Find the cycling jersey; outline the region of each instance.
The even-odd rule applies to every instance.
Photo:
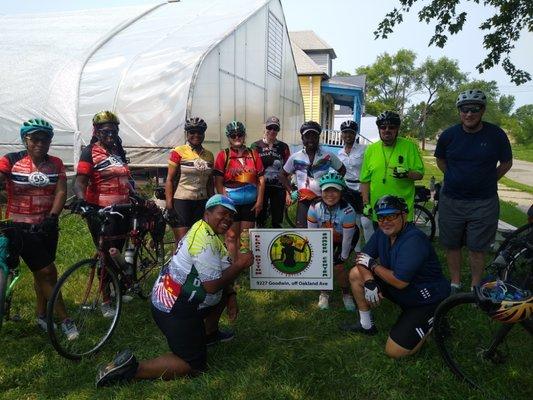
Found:
[[[26,150],[7,154],[0,159],[0,170],[6,177],[6,186],[8,199],[6,216],[17,222],[24,222],[34,224],[40,223],[50,212],[54,201],[57,184],[59,180],[66,180],[65,168],[61,159],[47,155],[42,163],[36,167]]]
[[[290,151],[288,146],[286,143],[276,140],[271,147],[262,139],[255,142],[251,145],[251,148],[256,150],[260,156],[265,170],[265,180],[266,186],[274,186],[282,189],[282,185],[279,181],[279,174],[283,166],[290,156]]]
[[[169,313],[174,305],[178,298],[183,301],[197,305],[199,309],[218,304],[222,296],[222,289],[213,294],[207,293],[203,287],[202,282],[219,279],[224,271],[231,265],[227,250],[223,241],[203,219],[194,224],[184,237],[180,241],[176,251],[170,262],[163,268],[154,286],[152,293],[152,303],[158,310]]]
[[[321,196],[321,190],[318,181],[320,177],[326,173],[332,168],[338,171],[343,165],[337,156],[328,152],[323,150],[319,147],[316,153],[312,166],[305,149],[303,149],[291,155],[285,164],[283,168],[287,173],[296,175],[296,181],[299,194],[299,200],[311,200]]]
[[[342,200],[333,207],[329,207],[322,201],[310,206],[307,217],[308,228],[332,228],[333,234],[333,241],[334,245],[342,245],[341,256],[344,260],[348,258],[352,248],[352,240],[358,228],[356,226],[356,214],[352,207],[346,202]]]
[[[172,166],[180,166],[180,172],[178,185],[174,194],[174,198],[182,200],[202,200],[207,199],[207,183],[213,169],[214,159],[213,153],[203,148],[198,150],[193,149],[189,143],[175,148],[170,153],[168,164]]]
[[[129,180],[131,178],[129,169],[127,165],[118,155],[111,154],[99,144],[95,143],[84,148],[81,155],[77,168],[78,175],[87,175],[89,178],[89,184],[86,190],[85,199],[88,203],[95,204],[103,207],[115,204],[129,204],[130,185]]]

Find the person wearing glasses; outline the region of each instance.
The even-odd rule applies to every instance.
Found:
[[[87,204],[97,207],[104,207],[112,205],[130,204],[130,195],[135,195],[129,168],[127,164],[126,153],[122,146],[122,141],[119,135],[119,119],[115,114],[109,111],[102,111],[93,116],[93,135],[89,145],[83,149],[77,167],[77,173],[74,186],[74,193],[77,197],[73,204],[73,208],[78,208]],[[107,264],[112,262],[107,250],[111,248],[123,249],[125,241],[125,236],[130,228],[129,217],[123,218],[112,214],[110,224],[105,227],[105,236],[116,237],[105,241],[104,250]],[[94,244],[98,243],[101,222],[99,217],[95,215],[88,215],[87,222]],[[107,318],[113,318],[116,312],[105,300],[101,305],[102,314]]]
[[[277,140],[277,136],[280,130],[280,122],[277,117],[273,116],[268,118],[265,124],[265,132],[263,138],[253,143],[251,148],[256,150],[260,156],[265,170],[265,192],[262,210],[257,219],[258,227],[265,227],[266,221],[269,216],[267,213],[270,208],[271,228],[280,228],[283,221],[284,209],[286,201],[286,194],[282,185],[279,180],[279,174],[283,166],[290,156],[290,151],[288,145],[281,141]]]
[[[231,255],[235,257],[238,249],[237,242],[241,236],[242,232],[254,227],[257,217],[262,210],[265,188],[264,168],[261,158],[256,150],[252,150],[245,145],[246,133],[245,125],[238,121],[232,121],[226,127],[225,132],[229,142],[229,147],[220,151],[216,157],[213,171],[217,193],[222,194],[230,198],[235,205],[237,211],[233,223],[226,236],[226,241]]]
[[[289,180],[289,176],[293,174],[296,176],[297,194],[296,228],[307,228],[307,217],[310,206],[321,199],[321,189],[319,183],[320,177],[327,173],[332,169],[337,171],[340,175],[344,176],[346,172],[346,168],[336,155],[327,151],[320,146],[320,135],[322,131],[321,125],[314,121],[307,121],[302,124],[300,128],[303,149],[292,154],[284,165],[279,177],[280,181],[285,189],[288,196],[293,192]],[[291,198],[287,196],[287,205],[290,205]]]
[[[377,329],[372,318],[370,309],[380,306],[384,297],[400,307],[401,313],[389,333],[384,352],[392,358],[399,358],[414,354],[420,349],[432,328],[434,312],[440,302],[449,296],[450,289],[449,282],[444,276],[435,251],[426,235],[408,220],[408,207],[404,198],[388,195],[379,199],[374,206],[374,213],[377,217],[379,228],[365,246],[363,252],[357,254],[354,268],[351,269],[349,276],[352,292],[355,298],[359,312],[359,321],[352,323],[346,323],[341,327],[344,331],[369,335],[377,335]]]
[[[497,193],[497,183],[512,166],[512,150],[507,136],[503,130],[497,126],[482,120],[486,107],[486,96],[481,90],[473,89],[459,93],[456,104],[461,122],[447,129],[440,135],[434,154],[439,168],[444,174],[444,182],[439,201],[439,239],[446,251],[446,257],[449,268],[453,293],[460,290],[461,249],[464,245],[468,248],[472,287],[479,284],[483,274],[486,254],[494,240],[498,224],[499,214],[499,201]]]
[[[17,265],[21,256],[33,274],[36,297],[36,323],[43,331],[47,331],[46,305],[57,281],[57,270],[54,262],[58,243],[58,217],[65,203],[67,190],[65,168],[61,159],[47,154],[54,134],[52,125],[43,119],[31,119],[22,124],[20,131],[21,140],[25,147],[24,151],[9,153],[0,158],[0,182],[6,182],[7,198],[6,217],[17,223],[32,224],[30,230],[8,230],[6,234],[10,242],[8,263]],[[75,340],[79,336],[75,323],[67,317],[64,302],[60,299],[56,311],[57,315],[61,320],[61,327],[68,340]]]
[[[413,210],[415,191],[415,181],[422,179],[424,172],[424,164],[417,144],[407,139],[398,136],[401,123],[400,115],[391,111],[386,111],[377,116],[376,122],[379,132],[380,140],[372,144],[366,149],[359,179],[361,182],[360,187],[363,204],[363,214],[368,217],[372,217],[373,221],[377,221],[376,215],[372,215],[373,207],[377,200],[387,194],[392,194],[404,198],[409,209],[408,220],[413,221]]]
[[[186,143],[173,149],[170,154],[168,165],[168,170],[165,187],[165,197],[166,201],[165,218],[172,227],[177,244],[194,223],[202,218],[206,200],[214,194],[214,190],[212,173],[214,162],[214,154],[202,146],[207,128],[206,122],[202,118],[194,117],[186,120],[184,128],[186,135]]]

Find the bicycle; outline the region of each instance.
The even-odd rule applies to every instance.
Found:
[[[490,378],[494,376],[493,370],[497,365],[501,369],[507,369],[506,378],[516,380],[521,376],[514,371],[528,371],[533,353],[533,346],[523,346],[531,341],[533,333],[533,319],[526,314],[514,313],[503,311],[502,301],[507,301],[507,305],[519,302],[514,296],[520,292],[520,298],[526,298],[523,306],[533,310],[532,284],[533,248],[531,237],[517,235],[510,240],[487,269],[493,275],[488,282],[475,288],[472,293],[461,293],[451,296],[442,302],[436,310],[434,319],[435,339],[439,352],[454,375],[474,388],[483,389],[490,387]],[[511,387],[518,387],[522,382],[512,382]],[[512,329],[517,325],[521,325],[524,329]]]
[[[2,328],[3,320],[10,320],[10,315],[13,292],[16,285],[20,277],[19,263],[12,265],[8,265],[9,244],[9,240],[5,234],[9,229],[17,229],[15,223],[8,220],[0,221],[0,329]]]
[[[47,325],[50,339],[57,352],[65,358],[76,360],[96,352],[108,341],[117,325],[122,307],[123,295],[135,294],[144,299],[149,297],[153,283],[166,259],[163,238],[166,226],[160,209],[151,202],[141,201],[126,205],[114,205],[99,209],[92,207],[83,207],[81,213],[83,217],[96,216],[102,220],[95,257],[76,262],[60,277],[48,302],[48,311],[53,310],[58,299],[62,296],[69,316],[75,321],[80,335],[76,340],[67,340],[56,327],[52,314],[48,314]],[[125,236],[126,240],[125,249],[133,251],[133,264],[128,264],[116,248],[110,264],[104,262],[104,232],[114,215],[124,219],[125,212],[132,215],[131,229]]]
[[[436,232],[436,224],[435,219],[438,208],[438,190],[436,190],[433,198],[434,204],[431,211],[425,206],[431,199],[431,193],[429,189],[422,185],[415,185],[415,196],[413,210],[413,221],[415,225],[427,235],[430,241],[434,240]]]

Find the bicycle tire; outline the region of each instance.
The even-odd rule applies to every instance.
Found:
[[[423,206],[419,204],[415,203],[413,213],[413,221],[416,227],[423,231],[428,237],[430,241],[433,241],[436,231],[436,225],[434,217],[432,213],[428,209]]]
[[[504,324],[494,321],[482,310],[477,305],[477,296],[473,293],[458,293],[447,298],[437,307],[434,317],[435,340],[437,347],[447,366],[455,376],[471,387],[485,391],[501,391],[509,393],[512,388],[522,384],[521,378],[528,380],[523,376],[512,376],[511,371],[520,370],[522,365],[527,368],[527,356],[527,352],[524,348],[523,343],[527,343],[528,338],[523,339],[523,335],[530,335],[526,329],[522,329],[516,324]],[[510,377],[504,385],[498,377],[507,375]],[[494,373],[495,366],[510,370]]]
[[[520,236],[526,235],[530,235],[533,231],[533,223],[529,223],[524,225],[523,225],[518,228],[509,234],[504,240],[498,247],[496,251],[496,255],[500,253],[502,250],[508,246],[510,242]]]
[[[155,241],[147,231],[140,239],[139,243],[136,247],[134,255],[134,277],[135,283],[134,289],[138,296],[143,299],[149,298],[151,293],[152,288],[162,266],[167,260],[167,255],[165,252],[165,243],[164,238]]]
[[[4,271],[0,270],[0,330],[1,330],[4,318],[5,303],[8,284],[8,279],[7,274],[4,273]]]
[[[499,279],[529,290],[533,290],[533,251],[531,250],[533,233],[533,224],[526,224],[513,232],[502,244],[499,248],[496,257],[502,253],[507,253],[508,261],[504,267],[498,268],[497,274]]]
[[[70,267],[60,278],[54,288],[53,293],[47,304],[47,325],[49,337],[53,346],[60,355],[68,359],[77,360],[96,352],[108,341],[117,325],[119,320],[122,302],[122,298],[118,279],[114,271],[107,267],[100,267],[96,258],[82,260]],[[73,320],[77,327],[79,334],[78,338],[70,341],[63,335],[60,323],[54,323],[54,311],[59,298],[63,298],[68,317]],[[101,288],[102,275],[107,278],[109,301],[114,311],[114,316],[107,318],[103,316],[100,307],[103,301],[103,294]]]

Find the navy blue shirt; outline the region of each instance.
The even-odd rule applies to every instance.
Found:
[[[504,131],[497,126],[483,121],[483,128],[477,133],[468,133],[464,131],[461,124],[450,127],[441,134],[438,140],[434,155],[438,158],[446,160],[446,170],[444,174],[444,182],[443,191],[446,196],[456,199],[487,199],[493,197],[497,194],[497,174],[496,170],[498,162],[508,162],[512,160],[512,151],[508,138]]]
[[[409,282],[408,286],[403,289],[398,289],[391,286],[386,287],[392,301],[403,307],[413,307],[437,303],[448,297],[450,290],[449,281],[444,277],[440,263],[434,250],[425,233],[418,229],[412,223],[408,223],[403,230],[397,237],[393,245],[390,245],[390,239],[380,229],[375,232],[364,248],[364,252],[375,258],[379,257],[380,265],[392,271],[395,278],[405,282]]]

